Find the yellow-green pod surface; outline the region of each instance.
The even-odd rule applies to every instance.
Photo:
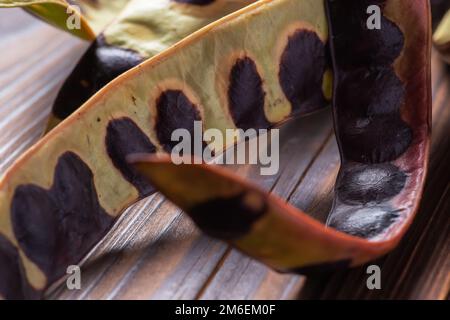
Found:
[[[97,34],[101,33],[120,13],[131,0],[94,0],[96,1],[88,0],[68,0],[69,3],[79,6],[82,14],[89,23],[91,27],[94,31]]]
[[[163,51],[182,39],[208,24],[255,1],[253,0],[226,0],[204,1],[154,0],[129,0],[128,5],[121,13],[95,41],[81,59],[71,74],[65,82],[56,99],[53,107],[47,130],[48,131],[71,114],[106,84],[121,74],[145,60]]]
[[[0,271],[0,295],[5,298],[39,297],[48,286],[65,274],[68,265],[77,264],[105,234],[126,207],[156,190],[125,159],[132,153],[164,153],[172,149],[171,133],[178,128],[184,128],[192,132],[193,120],[202,120],[205,129],[214,128],[223,131],[228,128],[269,128],[296,114],[306,113],[325,106],[330,95],[330,78],[327,69],[327,48],[328,31],[323,1],[314,0],[262,0],[209,25],[116,79],[99,92],[82,107],[48,134],[16,161],[0,181]]]

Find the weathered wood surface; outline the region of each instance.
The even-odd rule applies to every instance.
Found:
[[[366,273],[363,267],[314,278],[278,274],[222,243],[202,235],[182,212],[158,194],[142,201],[126,211],[110,233],[91,253],[83,268],[82,289],[78,291],[68,291],[63,286],[51,289],[47,298],[57,299],[271,299],[408,298],[442,299],[448,296],[450,282],[450,73],[433,53],[433,140],[429,175],[421,209],[406,237],[394,252],[376,262],[382,269],[382,290],[369,291],[366,287]],[[0,172],[4,172],[14,160],[39,138],[52,102],[62,82],[87,45],[62,32],[53,29],[15,9],[0,10]],[[262,187],[279,195],[323,222],[331,203],[334,182],[339,165],[338,150],[332,130],[330,109],[308,117],[294,121],[281,128],[281,170],[277,176],[262,179],[254,174],[255,167],[232,168],[242,174],[255,179]]]

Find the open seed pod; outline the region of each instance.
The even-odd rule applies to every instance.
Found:
[[[193,120],[203,120],[204,127],[222,129],[240,127],[268,128],[296,114],[301,114],[326,106],[330,85],[327,69],[326,48],[328,32],[323,2],[314,0],[293,0],[267,1],[257,3],[210,25],[116,79],[92,98],[79,110],[42,139],[20,158],[4,176],[0,184],[0,235],[2,239],[0,285],[1,295],[8,298],[38,296],[53,282],[63,276],[68,265],[76,263],[104,236],[120,213],[133,202],[153,192],[154,188],[126,162],[126,157],[133,153],[166,152],[172,148],[171,133],[176,128],[193,129]],[[269,25],[271,32],[263,32]]]
[[[419,204],[426,172],[430,129],[430,110],[431,106],[429,9],[427,1],[371,0],[350,1],[342,0],[326,0],[331,32],[330,36],[335,78],[333,101],[335,129],[340,148],[342,166],[336,182],[334,204],[325,226],[275,196],[266,193],[223,169],[203,164],[177,165],[167,158],[144,155],[135,155],[128,158],[154,186],[187,213],[206,234],[227,241],[238,249],[277,270],[309,274],[344,266],[356,266],[387,253],[396,246],[410,224]],[[368,30],[366,26],[366,9],[374,3],[382,9],[381,29]]]
[[[77,109],[100,89],[116,77],[150,57],[163,51],[200,28],[254,1],[255,0],[227,0],[205,1],[145,0],[130,0],[128,5],[118,18],[98,37],[80,60],[75,68],[64,84],[55,101],[49,121],[47,131],[51,129]]]

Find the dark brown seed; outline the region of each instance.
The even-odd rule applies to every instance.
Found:
[[[246,130],[250,128],[256,129],[269,128],[271,124],[267,119],[264,112],[265,94],[262,85],[262,80],[258,72],[256,65],[252,59],[246,57],[238,59],[231,69],[230,76],[230,84],[228,92],[228,96],[230,111],[236,127]]]
[[[397,159],[409,146],[412,139],[412,131],[406,123],[400,118],[400,109],[403,103],[405,94],[403,85],[390,66],[376,69],[357,69],[353,71],[343,71],[338,78],[335,94],[336,123],[344,157],[350,160],[367,163],[378,163]]]
[[[27,282],[23,267],[18,252],[17,248],[2,235],[0,233],[0,296],[6,299],[11,300],[33,299],[37,297],[37,294]]]
[[[377,5],[383,9],[386,0],[359,0],[357,1],[346,1],[344,6],[341,1],[329,1],[329,6],[330,16],[333,20],[332,27],[335,59],[339,62],[339,69],[349,69],[375,67],[382,65],[387,66],[391,65],[399,55],[404,45],[404,37],[400,29],[392,22],[383,16],[381,16],[381,29],[367,29],[367,22],[368,16],[367,9],[370,5]]]
[[[387,116],[377,116],[361,118],[348,118],[342,117],[339,121],[339,134],[342,146],[343,156],[349,160],[365,163],[378,163],[395,160],[407,150],[411,143],[412,139],[412,131],[408,125],[401,119],[399,115],[393,115]]]
[[[366,165],[354,163],[347,163],[341,170],[341,176],[338,180],[337,185],[337,194],[341,202],[348,204],[359,204],[364,205],[370,203],[380,203],[388,200],[399,194],[402,190],[406,182],[407,175],[397,167],[389,163]]]
[[[340,203],[330,217],[328,224],[329,226],[338,230],[354,236],[370,239],[382,234],[400,217],[400,209],[395,209],[387,205],[374,205],[348,206]]]
[[[134,185],[138,190],[141,198],[142,198],[154,192],[155,190],[144,177],[137,173],[137,171],[127,163],[126,159],[128,155],[136,153],[155,153],[156,149],[144,132],[140,129],[132,119],[124,117],[112,120],[108,123],[105,141],[108,154],[116,168],[120,171],[127,181]]]
[[[173,147],[174,147],[180,142],[172,141],[172,133],[177,129],[187,129],[191,137],[194,137],[194,121],[201,121],[201,116],[197,106],[193,104],[181,90],[167,90],[160,95],[156,102],[157,113],[155,130],[159,141],[166,152],[171,152]],[[192,146],[195,141],[192,140]]]
[[[338,100],[339,105],[336,106],[340,116],[367,117],[380,115],[399,114],[402,105],[404,101],[405,90],[403,84],[397,76],[391,67],[383,67],[385,68],[371,69],[361,68],[351,72],[350,71],[342,73],[337,84]]]
[[[249,204],[246,198],[250,195],[244,193],[233,197],[212,199],[204,203],[198,205],[188,210],[188,213],[197,225],[207,234],[213,237],[226,240],[230,240],[238,238],[248,233],[253,224],[266,212],[267,205],[264,199],[259,199],[260,204],[256,207]]]
[[[64,119],[70,115],[99,90],[115,78],[143,61],[143,58],[136,52],[118,47],[108,45],[103,36],[99,36],[83,56],[63,85],[54,103],[52,112],[58,119]]]
[[[54,175],[54,182],[51,188],[47,190],[35,185],[21,185],[16,188],[12,201],[11,216],[14,233],[22,249],[30,260],[37,264],[47,277],[50,283],[64,275],[68,266],[78,262],[104,235],[113,223],[113,219],[100,206],[91,170],[75,153],[66,152],[59,158]]]
[[[285,95],[291,104],[293,109],[293,113],[304,113],[312,111],[326,104],[322,89],[324,72],[326,67],[325,45],[319,37],[313,31],[298,30],[288,38],[288,41],[281,57],[279,76],[279,81]]]

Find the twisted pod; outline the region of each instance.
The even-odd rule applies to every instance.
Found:
[[[423,186],[430,129],[430,16],[428,2],[419,0],[378,0],[374,2],[382,9],[381,30],[366,30],[367,9],[374,1],[327,0],[327,11],[323,2],[315,0],[262,0],[207,26],[114,80],[36,144],[15,163],[0,181],[0,295],[5,298],[39,298],[45,289],[64,275],[67,266],[78,263],[105,234],[126,207],[158,189],[187,212],[203,231],[226,241],[277,270],[307,273],[336,266],[358,265],[387,252],[397,244],[409,225],[417,208]],[[333,109],[343,165],[336,186],[335,204],[326,227],[279,199],[218,168],[204,165],[174,165],[168,161],[141,154],[167,153],[174,147],[169,135],[178,127],[193,131],[193,120],[202,120],[204,128],[271,128],[295,115],[301,115],[325,106],[330,97],[327,13],[330,26],[331,51],[334,72]]]

